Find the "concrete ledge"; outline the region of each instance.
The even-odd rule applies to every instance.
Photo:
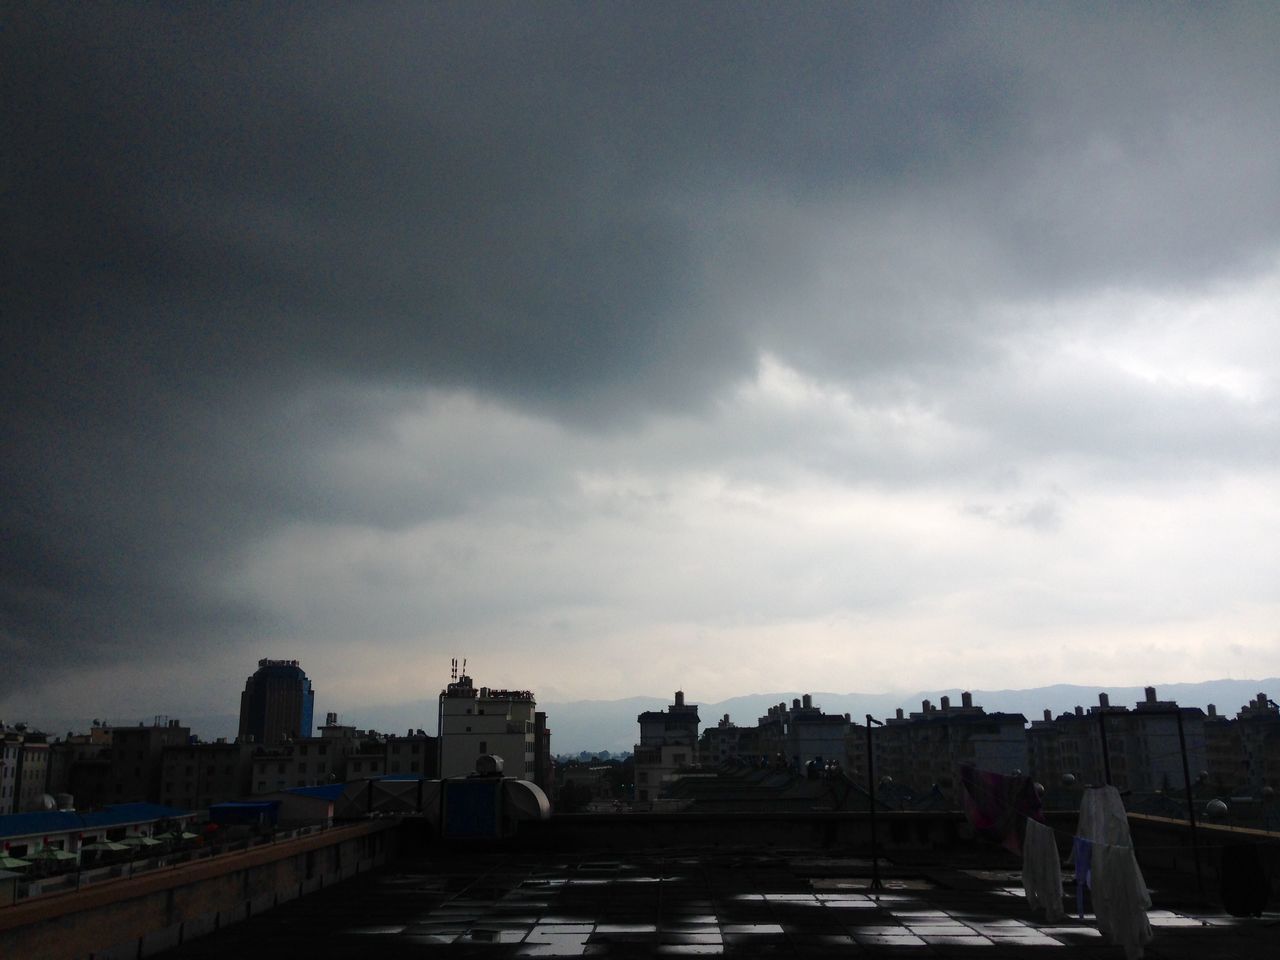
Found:
[[[0,957],[36,957],[73,960],[150,956],[226,925],[273,908],[277,904],[386,862],[397,846],[396,819],[367,821],[185,864],[136,877],[101,883],[76,891],[54,894],[0,909]]]

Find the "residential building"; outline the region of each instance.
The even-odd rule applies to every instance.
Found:
[[[708,727],[702,733],[699,741],[698,754],[702,763],[718,765],[735,760],[753,762],[757,760],[761,753],[758,727],[740,727],[731,722],[729,714],[724,714],[715,727]]]
[[[438,775],[437,770],[438,749],[437,738],[427,735],[420,729],[416,731],[410,730],[403,736],[387,736],[385,746],[385,773],[391,776],[413,776],[425,778],[434,778]]]
[[[338,724],[336,714],[329,713],[318,737],[308,737],[272,745],[254,745],[250,793],[257,795],[298,787],[318,786],[348,779],[348,756],[359,751],[361,743],[368,735],[352,726]]]
[[[1280,707],[1263,693],[1259,693],[1255,699],[1242,707],[1237,715],[1240,737],[1248,772],[1248,788],[1259,796],[1265,788],[1280,789]]]
[[[136,802],[160,803],[163,769],[163,752],[166,747],[187,745],[191,740],[190,730],[175,719],[157,717],[150,725],[139,723],[136,727],[118,726],[110,728],[111,743],[110,758],[110,799],[113,804]]]
[[[814,705],[811,694],[805,694],[800,698],[793,699],[790,709],[783,703],[770,707],[766,715],[758,719],[757,740],[761,753],[799,771],[812,761],[843,761],[846,748],[845,739],[851,728],[849,715],[827,715]]]
[[[698,730],[700,722],[696,705],[685,703],[683,691],[676,690],[673,703],[664,711],[646,711],[638,715],[637,720],[640,726],[640,740],[634,751],[637,801],[651,801],[659,798],[665,785],[669,783],[680,769],[693,765],[697,760]]]
[[[40,810],[47,790],[49,755],[49,744],[46,734],[28,730],[23,736],[23,741],[19,750],[17,776],[15,786],[15,799],[14,812],[19,813]]]
[[[22,744],[21,732],[9,729],[0,723],[0,815],[13,814],[15,810],[17,794],[19,757]]]
[[[240,742],[228,743],[224,738],[215,741],[166,746],[162,752],[161,796],[164,804],[191,810],[206,809],[212,804],[247,797],[250,793],[254,745]]]
[[[1154,687],[1146,687],[1144,699],[1131,709],[1111,705],[1107,693],[1099,694],[1099,704],[1086,711],[1077,705],[1074,712],[1033,724],[1029,738],[1033,777],[1051,787],[1069,773],[1081,784],[1100,784],[1109,781],[1121,790],[1148,793],[1183,788],[1183,746],[1185,742],[1188,768],[1196,776],[1206,769],[1206,717],[1200,708],[1179,707],[1175,702],[1159,700]]]
[[[1026,771],[1028,764],[1025,732],[1026,720],[1022,714],[986,713],[982,707],[974,705],[971,693],[963,692],[961,706],[953,707],[949,697],[942,697],[939,707],[923,700],[921,711],[905,717],[901,708],[880,727],[873,727],[872,738],[877,778],[889,777],[919,795],[936,787],[945,796],[956,799],[956,772],[961,764],[1007,775]],[[851,763],[850,769],[856,779],[866,780],[861,767]]]
[[[535,698],[530,691],[482,687],[477,689],[465,673],[449,683],[440,695],[440,775],[444,778],[466,776],[476,772],[477,758],[482,755],[496,755],[502,757],[504,776],[534,780],[537,751],[537,738],[535,732]]]
[[[297,660],[282,660],[260,659],[257,672],[247,679],[245,689],[242,693],[238,734],[241,741],[268,745],[312,736],[313,726],[314,693],[311,683]]]
[[[65,738],[50,743],[48,791],[52,795],[70,794],[77,810],[89,810],[103,807],[111,801],[111,752],[112,740],[111,727],[95,719],[89,731],[82,734],[68,733]]]

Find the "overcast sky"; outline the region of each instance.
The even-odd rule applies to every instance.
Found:
[[[533,688],[542,701],[661,694],[682,686],[697,700],[779,689],[876,690],[1163,682],[1280,675],[1280,8],[1273,4],[310,4],[10,6],[1,19],[4,343],[0,355],[0,716],[231,712],[258,657],[300,658],[325,710],[435,696],[458,655],[480,683]]]

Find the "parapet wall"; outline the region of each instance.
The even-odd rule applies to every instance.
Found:
[[[387,862],[397,850],[396,819],[363,822],[141,876],[43,897],[0,909],[0,957],[58,960],[129,960],[152,955]]]

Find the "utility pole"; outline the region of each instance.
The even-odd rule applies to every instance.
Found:
[[[871,842],[872,850],[872,877],[868,890],[879,891],[883,888],[879,873],[878,856],[878,837],[876,827],[876,816],[874,758],[872,739],[872,725],[883,726],[882,722],[874,719],[871,715],[867,713],[866,721],[867,763]]]

